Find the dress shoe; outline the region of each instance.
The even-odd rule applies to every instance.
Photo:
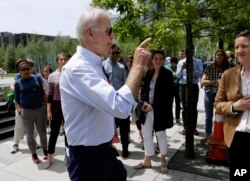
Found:
[[[123,148],[122,153],[122,157],[126,158],[130,155],[129,154],[128,148]]]
[[[196,136],[200,134],[199,133],[195,128],[194,132],[194,136],[195,134]]]
[[[181,132],[182,135],[186,135],[186,130],[184,128]]]

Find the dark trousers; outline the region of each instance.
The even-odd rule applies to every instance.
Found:
[[[250,139],[250,133],[240,132],[238,132],[236,131],[231,145],[229,149],[228,147],[228,159],[230,167],[230,180],[233,181],[242,181],[240,180],[249,181],[250,179],[250,149],[249,145]],[[243,174],[244,172],[244,168],[247,172],[248,173]]]
[[[130,125],[130,120],[129,118],[131,117],[129,117],[126,119],[115,118],[116,129],[117,128],[119,127],[120,131],[120,133],[121,143],[123,147],[127,148],[129,143],[129,139]]]
[[[60,129],[61,125],[64,120],[63,119],[63,114],[61,113],[52,113],[51,130],[51,131],[49,139],[48,148],[48,152],[49,154],[53,154],[55,152],[55,148],[56,144]],[[67,139],[65,134],[64,133],[65,139],[65,146],[68,147]]]
[[[174,84],[174,92],[175,106],[175,117],[176,119],[180,119],[180,99],[179,88],[179,84]]]
[[[187,121],[186,114],[188,113],[186,113],[188,105],[187,106],[186,99],[187,88],[186,84],[180,84],[179,90],[181,102],[182,104],[182,114],[184,129],[188,128],[187,127]],[[198,84],[192,84],[193,86],[193,91],[191,95],[192,96],[194,101],[193,102],[195,109],[192,111],[195,111],[191,114],[194,115],[195,127],[196,129],[197,123],[198,112],[197,107],[199,95],[199,88]]]
[[[110,142],[96,146],[69,146],[69,151],[70,155],[68,167],[68,171],[71,181],[126,181],[127,176],[127,172],[122,162],[115,157],[118,155],[117,151],[112,147]]]

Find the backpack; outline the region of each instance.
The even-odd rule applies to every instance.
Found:
[[[7,111],[12,114],[15,114],[15,108],[16,110],[14,100],[10,100],[12,101],[8,101],[7,104]]]

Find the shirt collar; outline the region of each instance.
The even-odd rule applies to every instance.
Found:
[[[116,65],[117,63],[117,61],[113,61],[109,58],[107,58],[107,61],[112,65]]]
[[[91,63],[93,63],[97,65],[101,65],[102,63],[103,57],[98,56],[98,55],[91,51],[81,46],[77,46],[77,53],[78,53],[87,61],[91,61]]]

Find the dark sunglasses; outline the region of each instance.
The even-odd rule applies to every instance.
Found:
[[[115,55],[120,54],[120,52],[115,52],[115,51],[110,54]]]
[[[110,36],[111,36],[111,35],[113,32],[112,26],[111,28],[107,28],[106,31],[107,35]]]
[[[90,28],[98,29],[105,30],[106,34],[109,36],[111,36],[111,35],[113,32],[113,28],[111,27],[112,28],[107,28],[105,29],[105,28],[91,27]]]
[[[22,68],[24,69],[20,69],[20,71],[24,72],[25,71],[30,71],[30,68]]]

